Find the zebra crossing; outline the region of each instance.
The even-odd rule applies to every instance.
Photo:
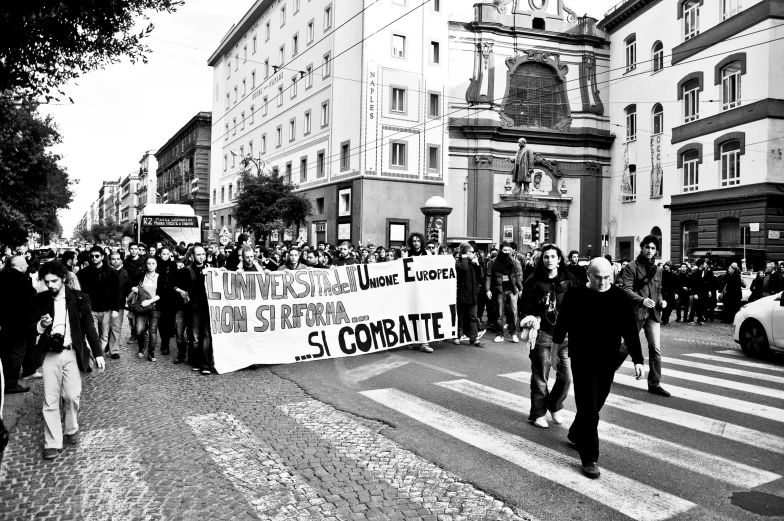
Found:
[[[685,492],[696,478],[736,489],[748,490],[772,484],[778,490],[784,482],[780,463],[784,450],[784,437],[778,435],[784,412],[784,394],[780,366],[740,359],[719,351],[714,355],[690,353],[663,359],[667,390],[672,393],[673,403],[656,399],[647,402],[648,393],[633,398],[622,394],[633,389],[647,390],[647,382],[626,374],[634,367],[628,361],[616,375],[614,388],[607,400],[605,408],[631,413],[633,417],[686,429],[692,436],[678,436],[679,430],[657,429],[657,436],[647,432],[641,422],[629,421],[626,426],[603,419],[598,428],[603,447],[612,446],[614,451],[658,460],[664,469],[676,467],[687,482],[657,488],[649,475],[627,475],[622,471],[602,466],[602,476],[597,482],[581,476],[577,453],[545,446],[538,438],[541,432],[501,428],[444,405],[458,403],[449,393],[465,397],[470,401],[514,412],[524,424],[530,409],[529,397],[504,390],[504,381],[530,384],[531,374],[523,371],[502,374],[490,385],[465,378],[446,378],[431,384],[446,392],[421,397],[393,387],[366,390],[359,393],[381,405],[458,441],[517,466],[521,470],[585,496],[605,507],[636,520],[662,520],[682,517],[713,518],[713,505],[699,505],[694,496]],[[749,457],[743,462],[744,451],[721,450],[724,441],[744,446],[751,451],[765,451],[770,457]],[[565,440],[565,431],[574,419],[575,412],[566,402],[563,425],[554,425],[557,438]],[[707,435],[719,440],[718,450],[708,451],[704,448],[715,443],[698,444]],[[724,421],[727,416],[742,420]]]

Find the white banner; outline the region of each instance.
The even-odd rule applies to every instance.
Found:
[[[215,368],[219,374],[256,364],[278,364],[365,354],[410,344],[436,341],[456,337],[456,277],[453,258],[449,256],[421,256],[392,262],[284,272],[241,273],[214,269],[205,270]]]

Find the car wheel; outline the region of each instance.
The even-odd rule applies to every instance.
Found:
[[[762,325],[757,320],[752,320],[743,324],[740,335],[740,341],[743,352],[747,355],[754,358],[758,358],[766,356],[769,351],[769,346],[766,333]]]

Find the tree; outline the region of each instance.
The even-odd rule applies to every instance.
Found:
[[[46,150],[62,140],[51,117],[42,118],[36,111],[36,105],[25,103],[15,104],[6,99],[0,99],[0,178],[2,182],[0,193],[0,243],[17,245],[24,242],[31,231],[36,231],[43,238],[61,230],[56,211],[68,207],[73,198],[72,183],[66,170],[57,164],[61,157]]]
[[[184,2],[175,0],[38,0],[25,2],[5,2],[0,13],[0,32],[3,36],[0,46],[0,92],[19,100],[44,99],[48,102],[64,95],[60,89],[64,84],[86,72],[102,68],[111,63],[117,63],[124,55],[134,63],[140,60],[145,63],[150,50],[141,40],[153,31],[153,23],[137,34],[134,29],[137,19],[147,20],[152,12],[173,12]]]
[[[286,181],[276,168],[268,174],[258,172],[252,173],[247,167],[247,162],[246,167],[240,174],[242,190],[239,195],[235,206],[234,215],[239,226],[252,232],[260,243],[264,243],[273,231],[277,231],[283,238],[283,230],[295,223],[298,231],[299,224],[312,214],[312,203],[309,199],[294,192],[296,185]]]

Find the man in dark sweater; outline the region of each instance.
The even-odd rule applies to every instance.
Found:
[[[83,293],[89,297],[94,325],[99,336],[101,347],[105,353],[108,349],[108,342],[112,319],[116,319],[119,315],[120,303],[120,282],[118,272],[105,263],[105,253],[99,246],[93,246],[90,250],[90,266],[80,271],[77,276]]]
[[[594,479],[600,476],[598,464],[599,448],[598,427],[599,413],[609,393],[614,377],[621,339],[625,342],[627,349],[633,360],[637,379],[642,378],[644,368],[635,312],[628,298],[623,290],[613,285],[613,268],[603,257],[591,260],[588,271],[588,284],[574,287],[565,294],[553,337],[553,350],[559,350],[568,334],[569,348],[577,413],[567,438],[575,445],[580,454],[583,474]]]

